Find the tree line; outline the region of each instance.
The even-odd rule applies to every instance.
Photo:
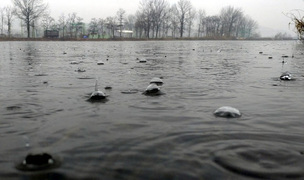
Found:
[[[51,16],[48,10],[48,5],[41,0],[12,0],[13,6],[0,8],[0,32],[2,36],[6,35],[12,37],[12,25],[14,20],[21,19],[21,26],[26,33],[28,38],[36,36],[38,30],[42,31],[49,30],[55,30],[60,32],[60,36],[64,38],[77,38],[86,36],[93,38],[109,38],[122,37],[129,33],[129,37],[138,38],[189,38],[194,37],[199,38],[203,37],[216,38],[249,38],[259,36],[257,32],[258,26],[257,22],[245,14],[242,9],[229,6],[222,8],[218,15],[207,15],[204,10],[194,8],[190,0],[180,0],[176,3],[171,5],[167,0],[143,0],[139,3],[139,7],[135,14],[131,14],[127,15],[125,10],[119,9],[115,15],[104,18],[92,18],[88,24],[83,23],[83,18],[78,16],[76,12],[67,15],[62,14],[57,20]]]

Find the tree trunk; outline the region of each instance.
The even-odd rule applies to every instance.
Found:
[[[30,22],[27,22],[27,26],[26,24],[27,28],[27,38],[30,38]]]
[[[186,15],[183,14],[180,21],[181,25],[180,30],[180,36],[182,39],[183,35],[184,27],[184,23],[185,17],[184,16]]]
[[[180,38],[184,37],[183,36],[184,23],[182,21],[180,31]]]
[[[122,38],[122,25],[120,25],[120,38]]]
[[[112,30],[112,35],[114,39],[115,37],[115,29],[113,25]]]
[[[11,37],[11,23],[8,23],[8,37]]]

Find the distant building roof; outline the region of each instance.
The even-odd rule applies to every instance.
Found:
[[[44,33],[44,37],[49,38],[58,38],[59,36],[59,31],[57,30],[45,30]]]
[[[129,30],[122,30],[121,32],[127,34],[133,34],[133,31]],[[120,31],[121,30],[117,30],[119,33]]]

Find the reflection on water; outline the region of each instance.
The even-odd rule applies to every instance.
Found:
[[[1,165],[0,176],[6,179],[231,179],[304,179],[303,109],[304,63],[303,45],[292,41],[170,41],[155,42],[1,42],[0,66],[1,134]],[[60,167],[49,171],[26,173],[17,170],[14,166],[30,152],[46,152],[60,157],[62,163]],[[216,118],[212,113],[220,106],[234,106],[242,112],[242,117],[235,119]],[[162,77],[164,82],[161,96],[146,96],[142,94],[153,77]],[[99,79],[99,87],[108,97],[108,101],[100,103],[91,103],[86,100],[95,87],[95,79]],[[280,81],[280,75],[288,70],[296,81]],[[138,63],[143,58],[146,63]],[[77,69],[86,69],[78,73]],[[103,61],[103,65],[96,64]]]

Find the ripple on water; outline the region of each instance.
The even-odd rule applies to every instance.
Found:
[[[63,111],[63,109],[58,109],[56,108],[47,110],[43,110],[43,108],[41,104],[29,102],[25,102],[19,104],[7,106],[6,109],[5,113],[2,114],[5,116],[7,116],[15,119],[19,117],[20,118],[29,119],[41,117],[54,114],[55,113]]]
[[[216,150],[213,155],[213,161],[223,168],[234,173],[245,176],[257,178],[270,179],[304,178],[304,158],[302,150],[304,148],[303,144],[298,136],[290,136],[278,134],[242,134],[236,135],[238,134],[232,135],[247,137],[246,139],[241,138],[233,139],[229,139]],[[290,141],[293,141],[294,146],[290,146]]]
[[[277,147],[272,143],[267,144],[267,143],[248,141],[249,142],[246,146],[242,141],[242,145],[229,147],[230,148],[220,150],[215,153],[214,162],[226,169],[235,173],[247,176],[258,178],[276,179],[277,178],[297,178],[304,177],[304,156],[300,152],[290,149],[287,147]]]
[[[139,90],[137,89],[127,89],[129,90],[124,90],[120,92],[123,94],[135,94],[139,92]]]
[[[303,151],[304,147],[302,142],[303,136],[277,134],[273,133],[245,132],[232,132],[214,131],[202,130],[201,132],[195,131],[168,133],[161,133],[155,132],[155,135],[145,136],[139,136],[135,133],[128,133],[128,138],[120,135],[115,141],[105,141],[98,144],[93,142],[88,142],[74,148],[70,151],[64,152],[70,155],[66,159],[69,161],[75,161],[74,164],[67,164],[66,168],[79,172],[93,176],[98,172],[105,175],[105,179],[118,176],[122,178],[138,179],[175,179],[172,177],[177,177],[187,179],[224,179],[229,176],[233,179],[249,179],[253,178],[274,179],[304,178],[304,160]],[[85,167],[81,166],[82,161],[91,162]],[[142,130],[146,129],[149,126],[137,126]],[[77,160],[72,159],[73,153],[77,154]],[[157,177],[154,175],[157,171]]]
[[[87,80],[96,79],[94,77],[84,76],[82,77],[78,77],[78,79]]]

